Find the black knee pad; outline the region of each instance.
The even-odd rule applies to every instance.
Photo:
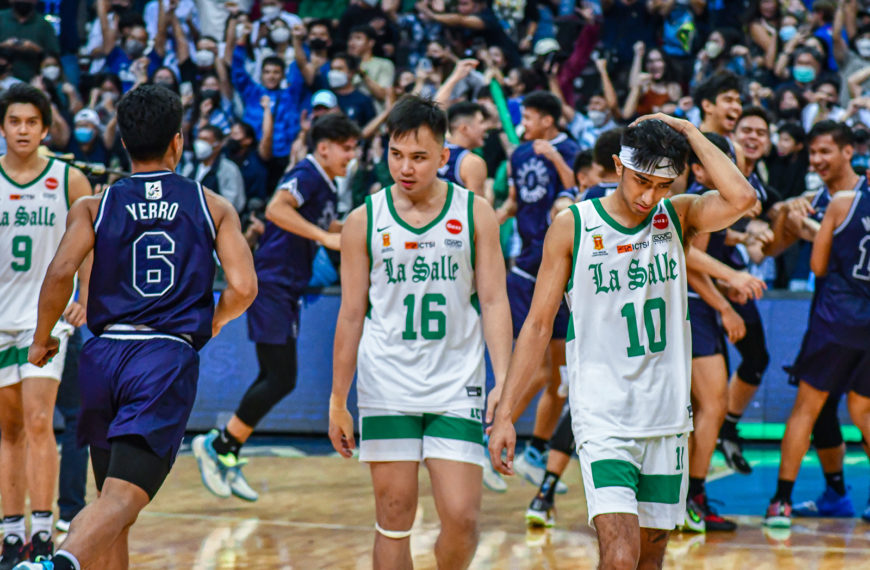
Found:
[[[575,444],[572,428],[572,423],[570,409],[566,406],[559,420],[559,422],[549,442],[549,449],[559,451],[569,455],[573,455]]]
[[[755,386],[760,385],[762,377],[769,364],[770,357],[766,347],[765,337],[761,321],[746,324],[746,336],[735,345],[742,357],[742,361],[737,370],[738,377],[747,384]]]
[[[172,456],[162,457],[156,454],[141,436],[130,435],[112,439],[110,456],[105,476],[119,479],[135,485],[145,491],[149,499],[153,499],[169,472],[172,464]]]
[[[839,447],[844,441],[842,435],[840,423],[837,413],[840,400],[840,395],[829,395],[813,427],[812,438],[813,443],[817,449],[826,449]]]

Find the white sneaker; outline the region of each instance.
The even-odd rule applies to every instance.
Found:
[[[506,492],[508,487],[507,483],[501,475],[492,466],[488,458],[483,468],[483,484],[488,490],[499,493],[503,493]]]
[[[538,487],[540,487],[546,473],[546,461],[542,455],[531,446],[526,446],[524,452],[517,457],[514,462],[514,470],[529,482]],[[555,490],[556,494],[566,494],[568,489],[566,485],[561,480],[557,482]]]
[[[225,474],[221,461],[213,447],[212,443],[218,434],[217,430],[213,430],[207,434],[196,436],[192,442],[192,450],[198,464],[203,485],[212,493],[221,498],[228,498],[231,494],[231,489],[226,479]]]
[[[241,499],[252,502],[257,501],[259,497],[258,493],[249,485],[241,471],[241,466],[245,464],[241,462],[238,465],[227,470],[226,475],[227,482],[233,495]]]
[[[55,527],[59,532],[68,533],[71,521],[60,518],[59,517],[55,524]]]

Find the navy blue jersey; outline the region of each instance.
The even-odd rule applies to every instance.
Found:
[[[284,230],[268,220],[265,231],[259,241],[259,247],[255,255],[255,267],[259,281],[275,283],[297,293],[301,294],[310,281],[312,273],[312,266],[318,246],[316,242]],[[278,187],[278,191],[287,191],[296,199],[298,212],[303,218],[322,229],[327,230],[336,218],[337,193],[334,184],[312,155],[309,155],[283,177]]]
[[[603,198],[613,193],[618,188],[618,182],[603,182],[590,187],[581,194],[580,201],[589,200],[597,198]]]
[[[811,202],[814,212],[809,217],[821,223],[828,206],[832,198],[830,191],[825,185],[814,194]],[[867,193],[870,189],[866,177],[861,176],[852,191],[860,193]]]
[[[460,170],[461,163],[467,154],[472,151],[455,144],[449,143],[446,146],[450,152],[447,163],[442,167],[438,169],[438,177],[449,182],[452,182],[462,187],[466,186],[461,177]]]
[[[210,338],[214,310],[213,285],[216,265],[214,254],[215,227],[200,184],[170,171],[137,174],[114,183],[103,195],[95,225],[94,262],[90,284],[87,314],[88,326],[98,336],[110,325],[132,325],[190,338],[195,349],[200,349]]]
[[[531,141],[519,146],[511,156],[511,179],[516,190],[518,208],[516,214],[517,229],[522,242],[522,249],[516,260],[516,265],[529,274],[536,275],[541,261],[544,238],[551,222],[550,210],[555,200],[559,197],[565,196],[576,199],[576,188],[564,188],[554,164],[543,156],[536,154]],[[572,165],[576,155],[580,150],[579,145],[562,133],[549,142],[555,147],[568,165]]]
[[[727,246],[725,243],[726,234],[727,230],[718,230],[720,231],[710,232],[710,237],[706,249],[706,253],[715,259],[731,266],[731,261],[734,256],[739,254],[734,246]],[[686,191],[686,194],[702,194],[710,190],[696,181],[692,183]],[[688,295],[692,297],[698,298],[698,294],[688,285]]]
[[[817,318],[829,325],[828,330],[835,336],[838,343],[853,347],[867,349],[870,336],[870,194],[867,190],[866,178],[862,177],[865,182],[856,194],[847,217],[834,231],[827,274],[817,296],[814,309]]]

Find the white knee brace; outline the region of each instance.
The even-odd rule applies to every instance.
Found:
[[[391,531],[383,529],[376,521],[375,524],[375,530],[382,535],[388,538],[398,540],[406,538],[410,536],[412,531],[410,529],[406,531]]]

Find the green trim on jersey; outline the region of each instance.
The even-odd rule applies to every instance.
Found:
[[[664,199],[664,205],[673,221],[677,231],[681,245],[683,242],[683,234],[680,220],[670,200],[668,199]]]
[[[31,186],[43,178],[51,168],[55,160],[55,159],[49,157],[48,163],[43,171],[29,182],[24,184],[20,184],[15,181],[6,173],[1,164],[0,165],[0,174],[4,178],[11,184],[16,187],[21,189],[25,189]]]
[[[641,473],[639,478],[637,496],[638,502],[645,502],[667,504],[679,504],[680,492],[682,480],[682,474],[645,474]]]
[[[418,439],[422,437],[423,429],[423,417],[410,415],[390,415],[388,416],[371,416],[362,418],[361,436],[361,440],[382,439]]]
[[[482,314],[481,313],[481,310],[480,305],[479,296],[477,292],[476,292],[471,295],[470,302],[473,308],[474,308],[478,315]]]
[[[453,417],[439,414],[435,414],[423,413],[425,427],[424,432],[425,436],[464,441],[483,445],[483,428],[481,422],[469,419]]]
[[[67,206],[67,210],[68,212],[71,206],[69,196],[69,176],[70,168],[69,164],[66,163],[64,173],[64,186],[65,202]]]
[[[651,221],[657,208],[653,208],[645,219],[639,224],[632,228],[627,228],[611,217],[600,203],[599,197],[592,200],[595,209],[604,221],[614,229],[622,233],[630,235],[636,234],[643,230]]]
[[[590,466],[593,482],[595,488],[614,487],[626,487],[632,489],[636,494],[640,472],[639,468],[627,461],[614,459],[606,459],[591,462]]]
[[[441,211],[436,218],[421,228],[417,228],[410,225],[401,218],[395,209],[391,192],[392,186],[387,187],[384,191],[386,192],[386,200],[390,214],[399,225],[407,230],[419,235],[423,234],[432,228],[445,217],[450,208],[453,197],[453,184],[448,182],[448,188],[445,202]]]
[[[365,199],[366,223],[366,245],[368,257],[368,262],[369,272],[372,272],[373,262],[372,245],[371,245],[373,237],[373,207],[370,194]]]
[[[612,487],[625,487],[634,491],[638,502],[646,502],[666,504],[679,504],[682,479],[682,474],[648,474],[640,473],[640,469],[629,461],[613,459],[607,459],[592,462],[590,467],[595,488]]]
[[[0,368],[5,368],[11,366],[20,366],[27,363],[27,359],[28,349],[24,348],[19,348],[14,346],[0,352]]]
[[[573,340],[576,338],[576,334],[574,324],[573,313],[569,313],[569,319],[567,329],[566,337],[565,341],[568,342]]]
[[[469,227],[470,253],[470,257],[472,269],[476,269],[476,259],[475,236],[475,230],[473,210],[475,194],[469,190],[468,195],[468,214],[467,212]],[[478,313],[480,312],[478,307]]]
[[[483,427],[480,421],[431,413],[423,413],[419,415],[402,415],[370,416],[362,418],[361,440],[408,439],[420,439],[424,437],[430,437],[463,441],[483,445]]]
[[[572,264],[570,277],[566,287],[566,291],[570,291],[573,287],[576,265],[577,255],[579,251],[579,246],[582,227],[578,204],[573,204],[568,208],[572,211],[574,222],[574,231],[572,257]]]

